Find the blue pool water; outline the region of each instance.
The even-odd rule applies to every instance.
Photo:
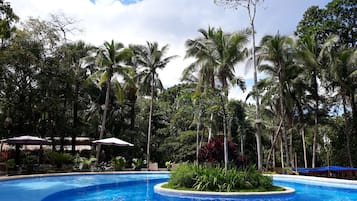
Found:
[[[291,195],[269,196],[262,196],[238,198],[226,197],[197,197],[182,195],[175,197],[168,195],[160,195],[153,192],[153,188],[156,184],[164,182],[169,178],[169,174],[155,173],[141,173],[139,174],[97,174],[41,177],[0,181],[0,200],[3,201],[141,201],[145,200],[150,201],[185,201],[189,200],[210,201],[218,200],[231,201],[312,201],[318,201],[322,200],[331,201],[357,201],[357,184],[333,183],[314,181],[310,181],[303,179],[294,179],[282,177],[274,177],[274,184],[292,187],[297,191]]]

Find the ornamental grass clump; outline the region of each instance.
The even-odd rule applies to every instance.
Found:
[[[167,186],[170,188],[179,189],[188,189],[200,191],[232,192],[245,191],[265,191],[274,190],[271,177],[265,176],[256,170],[254,166],[248,168],[243,170],[233,169],[229,169],[227,172],[222,168],[218,166],[207,166],[191,164],[186,163],[177,167],[171,175],[171,177]]]

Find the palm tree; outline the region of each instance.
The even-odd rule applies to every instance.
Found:
[[[258,60],[269,62],[273,65],[267,64],[263,64],[259,66],[260,70],[267,73],[274,79],[277,84],[277,93],[279,96],[279,113],[281,124],[280,128],[284,142],[284,146],[286,155],[286,164],[289,165],[290,163],[290,158],[288,148],[286,129],[286,123],[287,107],[285,98],[287,94],[286,88],[288,85],[289,77],[288,71],[292,64],[292,49],[293,41],[290,37],[282,36],[279,33],[274,36],[268,35],[264,37],[261,41],[261,46],[259,51]]]
[[[353,162],[352,158],[351,151],[350,133],[356,133],[356,129],[355,126],[351,126],[348,119],[347,100],[349,96],[350,107],[352,108],[352,125],[356,125],[356,115],[355,92],[357,85],[353,74],[357,72],[356,68],[357,60],[357,50],[350,48],[342,47],[335,51],[330,52],[331,65],[329,69],[332,75],[332,82],[331,84],[333,88],[337,87],[339,92],[338,93],[342,100],[344,116],[345,120],[345,126],[344,130],[346,138],[346,146],[349,163],[350,167],[353,167]]]
[[[324,59],[325,51],[329,49],[330,46],[338,39],[334,36],[330,37],[326,40],[324,44],[319,45],[316,40],[314,36],[307,36],[309,37],[304,37],[300,39],[297,49],[297,54],[298,62],[302,65],[305,70],[305,77],[309,92],[311,93],[312,98],[314,101],[314,128],[313,145],[312,168],[316,167],[315,166],[316,160],[316,150],[317,138],[319,131],[318,125],[319,123],[319,107],[321,98],[319,94],[319,82],[322,78],[322,72],[324,68],[325,64]]]
[[[142,69],[138,74],[137,78],[140,83],[139,92],[145,95],[150,95],[151,99],[150,103],[149,120],[148,124],[147,145],[147,164],[149,169],[150,157],[151,136],[152,130],[152,118],[154,102],[157,92],[154,91],[164,89],[160,79],[157,71],[166,67],[169,62],[177,56],[164,57],[168,50],[168,44],[160,48],[157,42],[147,42],[146,46],[138,45],[132,47],[135,55],[134,60],[134,64],[138,67]]]
[[[218,86],[215,80],[219,81],[220,88],[219,92],[221,98],[221,103],[223,114],[223,126],[225,157],[225,169],[227,169],[228,159],[227,136],[227,120],[226,105],[228,101],[229,86],[236,85],[244,89],[244,82],[241,78],[234,76],[234,69],[236,64],[244,59],[246,55],[246,50],[243,46],[248,42],[247,37],[248,31],[237,32],[230,34],[224,33],[222,29],[216,29],[209,27],[207,31],[202,29],[198,31],[203,35],[195,40],[190,40],[186,41],[187,50],[186,53],[186,57],[195,57],[196,60],[184,71],[184,77],[192,73],[198,72],[199,76],[198,91],[205,90],[210,88],[216,90]],[[213,119],[213,114],[211,114],[211,119]],[[224,94],[220,94],[221,91]],[[212,136],[211,132],[209,135]]]
[[[256,48],[256,42],[255,33],[256,35],[255,26],[255,20],[257,11],[257,7],[259,3],[264,2],[261,0],[214,0],[215,3],[219,5],[223,5],[237,10],[239,7],[243,7],[247,9],[247,11],[249,18],[249,22],[251,30],[252,42],[251,40],[252,46],[252,56],[254,75],[254,85],[258,84],[257,72],[258,73],[257,69]],[[260,109],[260,99],[259,94],[258,92],[255,96],[255,101],[256,105],[255,114],[256,122],[255,120],[256,128],[256,135],[258,162],[258,169],[262,171],[263,165],[263,156],[261,136],[262,136]]]
[[[130,72],[130,68],[126,67],[126,63],[130,60],[133,55],[131,49],[127,48],[124,48],[124,45],[120,43],[116,43],[112,40],[111,42],[105,42],[102,48],[99,49],[97,56],[97,64],[99,68],[97,72],[90,77],[101,77],[98,81],[98,85],[101,86],[105,81],[106,87],[105,104],[103,109],[103,113],[100,133],[99,140],[103,138],[106,128],[106,123],[107,113],[109,109],[109,103],[111,87],[113,77],[115,73],[121,75],[126,82],[132,82],[129,74]],[[116,95],[118,99],[122,101],[124,96],[123,95],[123,90],[119,82],[117,80],[116,85]],[[98,162],[100,152],[102,146],[98,145],[96,158]]]

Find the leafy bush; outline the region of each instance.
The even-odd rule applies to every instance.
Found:
[[[92,156],[89,157],[91,158],[81,157],[80,157],[78,153],[74,158],[73,161],[73,169],[76,170],[87,170],[91,169],[91,165],[93,167],[96,161],[96,158]]]
[[[90,158],[82,157],[81,156],[82,164],[82,168],[80,169],[84,169],[86,170],[91,169],[91,166],[92,168],[97,160],[94,156],[90,156]]]
[[[8,159],[6,162],[7,167],[10,169],[14,169],[16,166],[16,164],[15,159]]]
[[[135,170],[140,170],[141,166],[145,163],[144,162],[141,158],[137,159],[139,158],[133,158],[132,161],[132,169]]]
[[[114,169],[117,170],[121,170],[125,167],[126,163],[126,159],[125,158],[121,156],[118,156],[114,158],[111,161],[111,163]]]
[[[165,164],[166,167],[169,171],[172,167],[172,162],[170,161],[166,161]]]
[[[62,167],[63,164],[72,164],[73,158],[73,156],[72,155],[68,153],[56,152],[46,152],[46,156],[50,163],[55,165],[59,168]]]
[[[256,170],[254,166],[248,168],[242,171],[235,169],[230,169],[226,173],[224,169],[218,166],[206,166],[191,164],[185,164],[178,166],[172,174],[168,184],[168,186],[178,189],[191,189],[201,191],[216,191],[220,192],[249,191],[264,191],[271,190],[273,187],[271,178],[263,175]]]
[[[192,188],[196,181],[196,177],[198,176],[198,172],[200,171],[196,170],[201,166],[198,166],[186,163],[183,163],[177,167],[172,173],[170,177],[169,184],[169,185],[174,187],[177,188]]]

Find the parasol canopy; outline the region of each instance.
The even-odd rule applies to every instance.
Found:
[[[24,136],[15,137],[11,138],[9,138],[5,141],[9,144],[22,145],[38,145],[49,144],[49,141],[46,139],[33,136],[30,136],[26,135]]]
[[[93,141],[94,144],[106,145],[121,146],[134,146],[134,145],[130,143],[120,139],[113,137],[111,138],[109,138],[98,140]]]

